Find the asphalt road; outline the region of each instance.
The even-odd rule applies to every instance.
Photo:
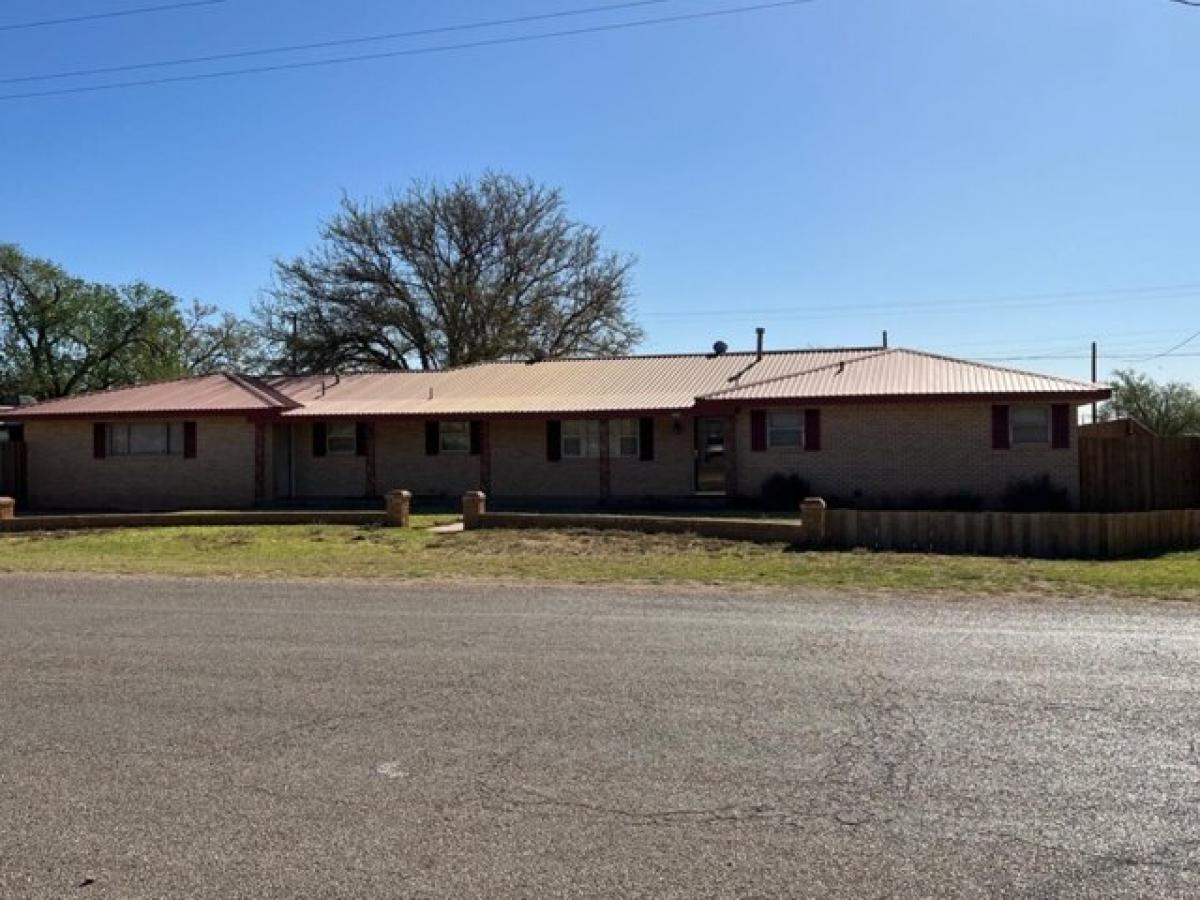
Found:
[[[1160,897],[1200,895],[1200,617],[1184,606],[871,599],[846,596],[712,592],[4,577],[0,584],[0,897],[471,896]]]

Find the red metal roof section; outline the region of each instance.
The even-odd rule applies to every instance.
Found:
[[[289,419],[619,414],[623,413],[685,411],[702,404],[803,401],[866,402],[873,400],[1053,396],[1083,401],[1108,397],[1107,386],[1010,369],[904,349],[850,348],[708,355],[672,355],[489,363],[449,370],[318,376],[279,376],[263,378],[224,374],[201,376],[50,401],[12,411],[11,418],[78,418],[147,415],[261,414]]]
[[[876,398],[938,398],[1000,396],[1075,396],[1081,400],[1106,398],[1112,391],[1105,385],[1050,376],[901,348],[893,348],[864,355],[855,359],[753,382],[711,393],[700,398],[709,401],[759,401],[845,399],[870,400]]]
[[[212,374],[93,393],[47,401],[15,411],[11,417],[23,419],[50,418],[83,418],[97,416],[163,414],[206,414],[268,412],[290,408],[294,403],[274,389],[252,378],[222,374]]]

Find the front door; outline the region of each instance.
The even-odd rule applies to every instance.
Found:
[[[703,417],[695,419],[695,490],[699,493],[725,493],[727,485],[727,466],[725,440],[727,421],[723,418]]]

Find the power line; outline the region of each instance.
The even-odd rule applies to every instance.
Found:
[[[787,307],[728,310],[692,310],[674,313],[644,313],[641,318],[670,320],[693,318],[716,319],[752,316],[787,319],[832,319],[858,317],[864,314],[897,314],[931,312],[973,312],[993,307],[1004,308],[1082,305],[1100,302],[1123,302],[1133,299],[1146,300],[1179,300],[1200,296],[1200,285],[1181,285],[1174,287],[1065,292],[1061,293],[993,298],[965,299],[911,303],[859,304],[798,308]]]
[[[113,11],[53,19],[48,19],[0,25],[0,32],[37,28],[148,14],[181,9],[215,5],[227,2],[227,0],[186,0],[186,2],[178,2]]]
[[[777,0],[779,1],[709,11],[533,34],[350,56],[321,60],[224,70],[213,72],[21,93],[0,95],[2,101],[94,92],[225,78],[264,73],[322,67],[393,58],[416,56],[489,47],[530,43],[547,40],[722,17],[810,4],[817,0]]]
[[[139,63],[110,66],[0,79],[0,84],[24,83],[152,69],[204,63],[380,42],[401,39],[514,25],[664,4],[677,0],[636,0],[636,2],[623,2],[548,13],[404,31],[366,35],[349,38],[279,46]]]
[[[1196,339],[1200,337],[1200,331],[1197,331],[1184,340],[1165,351],[1161,353],[1145,357],[1137,361],[1142,362],[1154,360],[1170,356],[1175,355],[1175,351],[1179,350],[1186,346]]]

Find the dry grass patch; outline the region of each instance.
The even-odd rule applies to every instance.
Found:
[[[580,530],[490,530],[438,535],[426,530],[446,517],[416,517],[413,528],[406,530],[338,525],[156,528],[0,535],[0,572],[80,572],[248,577],[459,578],[596,583],[751,585],[979,595],[1083,596],[1098,595],[1200,600],[1200,553],[1174,553],[1148,559],[1102,562],[1052,561],[866,552],[797,552],[782,545],[764,545],[682,535]]]

